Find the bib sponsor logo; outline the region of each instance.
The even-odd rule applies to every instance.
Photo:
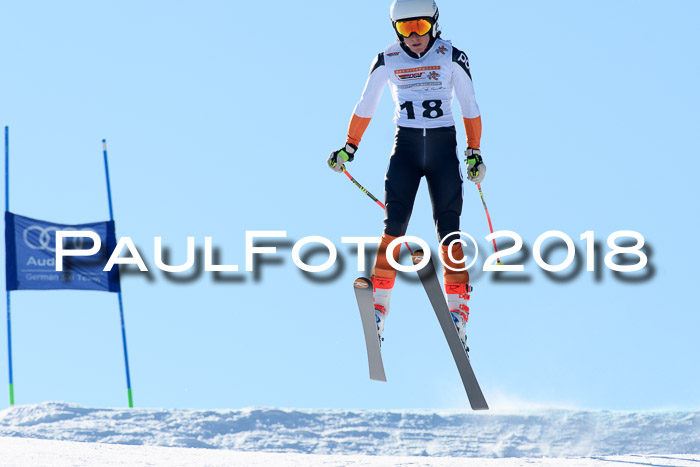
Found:
[[[411,80],[416,80],[424,78],[433,79],[437,80],[439,75],[436,70],[440,70],[440,66],[430,66],[426,67],[421,67],[405,69],[400,69],[393,71],[398,80],[402,81]]]
[[[423,77],[423,72],[416,72],[418,73],[413,73],[401,74],[397,75],[398,79],[403,81],[404,80],[412,80],[419,79]]]
[[[436,53],[440,54],[445,55],[447,48],[446,47],[441,45],[437,50],[436,48]]]

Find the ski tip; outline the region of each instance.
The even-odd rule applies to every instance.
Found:
[[[418,264],[423,261],[424,253],[422,249],[417,249],[419,250],[414,251],[412,255],[411,256],[412,261],[414,264]]]
[[[485,401],[483,405],[472,405],[472,409],[475,411],[478,411],[489,410],[489,408]]]
[[[365,277],[360,277],[354,280],[354,288],[358,288],[362,289],[371,288],[372,284],[370,279]]]

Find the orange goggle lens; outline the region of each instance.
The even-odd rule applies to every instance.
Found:
[[[399,34],[404,37],[409,37],[412,33],[416,33],[418,36],[422,36],[426,34],[430,31],[432,27],[432,23],[426,19],[416,19],[418,20],[400,21],[396,21],[396,29]]]

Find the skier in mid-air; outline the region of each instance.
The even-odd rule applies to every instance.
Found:
[[[389,14],[399,41],[390,45],[374,59],[361,99],[356,105],[350,122],[345,147],[331,153],[327,162],[332,171],[343,172],[345,164],[353,160],[362,137],[377,107],[385,85],[388,81],[395,104],[394,121],[397,125],[394,145],[385,179],[385,225],[371,277],[378,334],[380,341],[397,271],[386,260],[387,245],[396,238],[405,235],[421,178],[425,175],[431,200],[438,239],[442,240],[461,229],[459,224],[463,201],[463,183],[457,146],[455,123],[452,114],[453,91],[461,107],[467,140],[466,159],[468,180],[480,184],[487,171],[480,154],[481,118],[475,97],[467,55],[442,38],[437,22],[439,13],[434,0],[393,0]],[[469,311],[467,304],[470,297],[469,274],[464,268],[462,244],[445,241],[440,252],[444,267],[443,280],[448,306],[462,343],[466,348],[466,327]],[[394,259],[398,261],[399,248],[394,248]]]

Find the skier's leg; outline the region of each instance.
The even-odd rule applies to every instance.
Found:
[[[459,237],[449,238],[451,234],[460,231],[460,218],[463,201],[463,183],[459,158],[457,154],[456,133],[454,127],[447,127],[428,130],[428,150],[426,170],[426,179],[432,204],[434,218],[437,234],[439,240],[447,239],[441,252],[443,263],[455,268],[462,268],[464,264],[455,266],[447,254],[447,248],[451,241]],[[445,267],[442,275],[446,282],[468,282],[468,276],[465,270],[460,273]],[[463,257],[461,245],[457,243],[451,247],[453,257],[458,263]]]
[[[423,174],[421,130],[399,127],[397,129],[393,151],[389,163],[385,179],[385,196],[386,214],[384,222],[385,226],[381,244],[378,249],[373,272],[374,277],[389,279],[392,285],[397,273],[386,258],[386,248],[392,239],[405,235],[420,181]],[[394,251],[394,259],[398,260],[400,248],[398,246]]]
[[[421,129],[406,128],[398,127],[396,133],[394,146],[385,177],[385,203],[386,209],[384,233],[396,237],[405,235],[409,222],[420,180],[424,173],[423,160],[423,138]]]
[[[457,243],[451,244],[451,240],[459,239],[455,234],[441,246],[440,253],[443,266],[443,281],[445,284],[452,283],[469,283],[469,277],[468,271],[464,270],[465,266],[463,250],[461,243]]]
[[[456,243],[450,247],[449,240],[441,248],[441,256],[443,263],[444,271],[443,275],[447,304],[458,331],[462,343],[466,348],[466,323],[468,322],[469,312],[468,301],[470,297],[471,286],[468,284],[469,280],[469,276],[468,271],[453,271],[452,269],[460,270],[465,267],[463,251],[461,243]]]
[[[403,236],[406,232],[419,184],[423,173],[421,151],[423,146],[420,140],[421,130],[398,128],[396,133],[395,142],[385,179],[385,198],[386,212],[384,232],[377,253],[371,279],[374,287],[375,311],[380,335],[383,328],[384,320],[389,311],[389,302],[396,275],[396,271],[389,263],[386,256],[387,247],[390,242],[399,236]],[[393,250],[393,258],[397,262],[400,251],[400,245]]]
[[[430,148],[426,178],[433,207],[433,214],[439,240],[446,239],[440,251],[443,267],[443,279],[448,305],[462,342],[466,346],[466,327],[469,311],[467,303],[470,297],[469,274],[464,268],[462,245],[458,242],[451,244],[451,240],[457,240],[459,236],[449,234],[458,232],[463,198],[463,184],[459,157],[457,156],[456,133],[453,128],[430,130],[431,139],[428,143]]]
[[[375,265],[372,272],[371,279],[373,286],[373,290],[375,313],[377,328],[380,339],[383,332],[384,325],[384,321],[389,312],[391,294],[395,281],[396,271],[388,262],[386,254],[388,244],[396,238],[398,238],[384,233],[377,251],[377,255],[375,261]],[[400,247],[396,247],[393,252],[393,260],[398,261]]]

